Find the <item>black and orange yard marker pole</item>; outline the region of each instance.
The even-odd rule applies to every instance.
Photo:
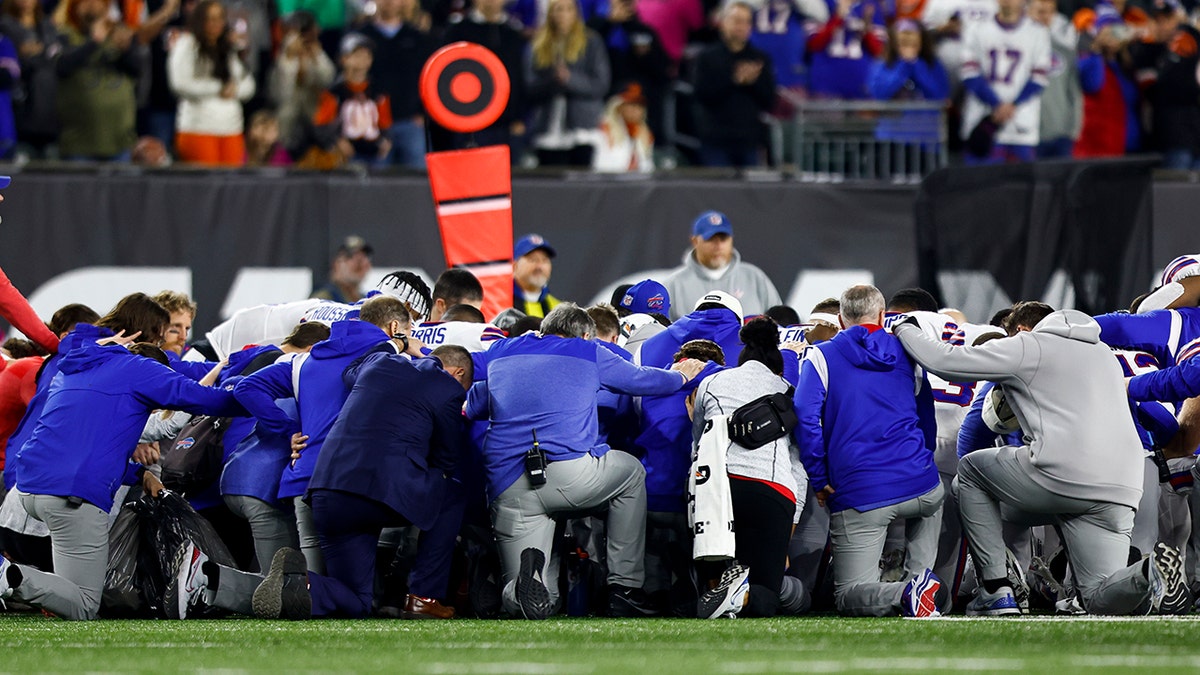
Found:
[[[513,242],[510,151],[506,144],[427,153],[427,167],[447,265],[468,269],[479,279],[484,289],[483,313],[489,319],[512,305],[512,260]],[[510,82],[503,64],[495,54],[479,44],[460,42],[442,47],[428,59],[421,74],[420,91],[428,115],[439,125],[456,133],[476,133],[494,123],[504,111],[510,95]]]

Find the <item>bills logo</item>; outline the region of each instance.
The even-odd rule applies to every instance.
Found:
[[[649,309],[660,310],[663,308],[665,300],[661,293],[647,298],[646,305]]]
[[[177,441],[175,447],[179,449],[186,450],[190,448],[194,445],[195,441],[194,437],[186,437]]]

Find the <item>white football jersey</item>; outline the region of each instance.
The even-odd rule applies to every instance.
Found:
[[[292,332],[296,325],[304,320],[307,313],[322,304],[337,304],[318,299],[308,299],[287,303],[258,305],[240,310],[228,319],[206,333],[208,341],[221,360],[249,345],[279,345]]]
[[[946,69],[952,83],[959,82],[963,58],[962,35],[976,26],[993,19],[996,12],[996,0],[927,0],[921,16],[922,23],[931,30],[935,30],[946,24],[952,17],[957,15],[961,21],[962,31],[959,37],[947,37],[938,41],[935,50],[938,59]]]
[[[925,371],[933,393],[935,416],[937,427],[937,445],[935,451],[935,462],[940,472],[952,474],[957,471],[957,439],[959,430],[969,410],[978,382],[950,382],[933,373]],[[890,331],[895,322],[906,315],[917,319],[919,325],[926,334],[936,340],[957,346],[964,345],[964,332],[956,320],[947,315],[934,312],[916,311],[901,315],[888,316],[885,320],[885,328]]]
[[[429,350],[444,345],[453,345],[460,346],[471,352],[485,352],[494,342],[506,338],[504,332],[492,324],[455,321],[447,322],[425,322],[411,329],[411,335],[421,341]]]
[[[964,33],[962,75],[963,81],[980,75],[987,81],[1001,102],[1014,102],[1028,82],[1032,81],[1044,87],[1047,83],[1052,59],[1050,35],[1047,28],[1023,16],[1015,25],[1004,25],[996,18],[973,27]],[[1033,97],[1018,106],[1014,117],[997,131],[995,138],[997,144],[1033,146],[1039,143],[1040,109],[1040,97]],[[962,132],[965,139],[983,118],[991,113],[992,108],[968,92],[964,111]]]

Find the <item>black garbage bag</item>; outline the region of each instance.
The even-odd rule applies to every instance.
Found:
[[[102,595],[101,608],[102,615],[116,617],[135,617],[148,615],[149,611],[141,595],[139,575],[139,551],[141,543],[141,535],[138,514],[132,509],[124,507],[110,529],[108,566]]]
[[[184,543],[190,540],[213,561],[223,566],[236,567],[231,554],[211,524],[196,512],[182,496],[164,489],[157,499],[145,496],[128,506],[138,514],[141,529],[141,545],[137,555],[142,599],[155,616],[165,617],[162,602],[168,579],[174,571],[177,554]]]

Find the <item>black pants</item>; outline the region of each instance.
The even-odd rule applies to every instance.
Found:
[[[777,614],[782,578],[785,572],[787,551],[796,507],[795,503],[773,488],[761,482],[730,477],[729,481],[734,516],[736,555],[739,563],[749,568],[750,597],[739,617],[768,617]]]

